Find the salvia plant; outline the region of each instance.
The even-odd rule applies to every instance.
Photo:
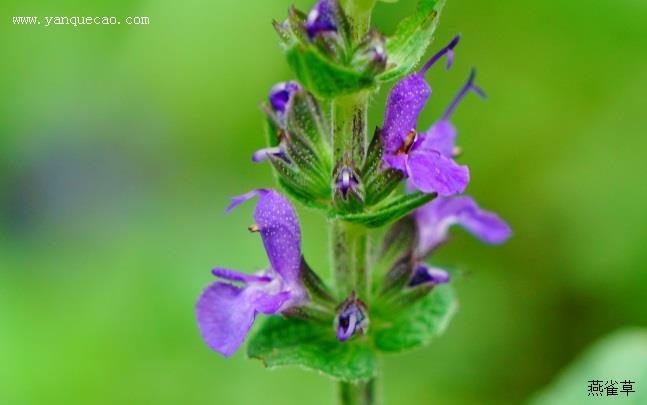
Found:
[[[286,21],[273,23],[296,80],[273,85],[262,109],[266,117],[267,147],[253,153],[252,161],[270,164],[284,193],[260,188],[233,199],[227,211],[255,198],[254,223],[248,229],[260,235],[268,258],[267,269],[253,274],[217,267],[211,272],[219,279],[205,289],[197,301],[197,321],[202,337],[211,349],[229,357],[247,340],[247,356],[261,360],[268,367],[297,365],[326,374],[339,382],[339,399],[343,404],[368,404],[375,403],[376,355],[420,348],[442,333],[458,308],[448,272],[429,263],[433,253],[447,241],[449,228],[457,224],[485,243],[498,244],[510,237],[510,227],[496,215],[480,208],[472,198],[463,194],[470,178],[467,166],[458,163],[457,131],[450,121],[457,107],[470,92],[484,97],[472,71],[438,120],[426,130],[418,129],[417,120],[432,92],[424,75],[442,63],[449,70],[459,41],[458,36],[418,66],[431,41],[444,0],[420,0],[414,14],[400,22],[393,35],[387,38],[369,25],[375,0],[320,0],[306,13],[290,7]],[[308,264],[302,253],[300,223],[289,197],[306,206],[320,210],[329,218],[332,283],[327,283]],[[382,85],[391,85],[382,125],[369,136],[367,120],[368,103]],[[258,314],[267,315],[253,336],[247,336]]]

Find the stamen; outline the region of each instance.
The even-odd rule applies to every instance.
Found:
[[[462,148],[458,146],[454,146],[454,147],[452,150],[452,156],[455,158],[460,156],[463,154],[463,150]]]
[[[404,154],[408,153],[415,141],[416,137],[416,132],[413,128],[407,135],[404,141],[402,146],[397,152],[397,154]]]
[[[486,98],[486,96],[482,89],[475,85],[474,82],[476,71],[473,67],[468,80],[451,103],[444,114],[442,118],[445,119],[449,119],[449,118],[457,106],[464,97],[470,90],[474,92],[483,98]]]
[[[419,74],[423,75],[443,56],[447,53],[447,69],[449,69],[453,62],[453,49],[458,43],[460,39],[460,34],[458,34],[449,44],[438,52],[420,69]]]
[[[255,233],[260,231],[260,229],[258,225],[257,224],[253,224],[248,227],[249,232]]]

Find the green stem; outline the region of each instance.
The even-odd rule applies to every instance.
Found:
[[[366,382],[355,383],[343,382],[339,382],[339,397],[341,405],[371,405],[375,403],[375,394],[374,390],[375,380],[372,379]]]
[[[348,18],[352,33],[354,42],[359,43],[364,38],[370,27],[370,22],[372,10],[377,0],[342,0],[341,3],[345,11]]]
[[[340,300],[345,300],[354,290],[360,299],[367,301],[370,283],[367,265],[367,246],[368,240],[366,228],[338,220],[333,220],[330,226],[331,249],[335,283]],[[357,169],[361,166],[365,154],[367,141],[367,128],[368,92],[362,92],[334,99],[332,107],[332,116],[334,163],[353,163]],[[366,35],[370,27],[371,12],[377,0],[341,0],[351,28],[353,44],[358,44]],[[374,392],[375,380],[355,384],[344,382],[339,382],[340,400],[341,405],[371,405],[375,403]]]
[[[340,162],[346,158],[356,163],[356,168],[359,168],[364,158],[367,140],[367,125],[368,93],[362,92],[338,98],[333,103],[333,126],[334,162]]]
[[[354,290],[360,299],[367,301],[369,289],[369,273],[367,267],[367,244],[368,240],[366,228],[339,220],[335,220],[331,222],[332,260],[334,271],[335,284],[340,300],[346,299]]]

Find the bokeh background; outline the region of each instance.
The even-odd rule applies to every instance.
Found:
[[[267,264],[259,239],[247,232],[253,204],[223,216],[228,197],[274,183],[268,166],[250,164],[250,153],[263,145],[262,118],[258,105],[273,83],[292,78],[269,21],[284,18],[291,0],[143,1],[3,1],[0,13],[0,403],[277,404],[329,404],[334,396],[334,384],[317,374],[296,369],[264,370],[259,362],[245,359],[244,350],[227,360],[208,350],[199,337],[194,318],[194,303],[202,288],[211,281],[209,270],[217,264],[252,272]],[[455,283],[462,307],[446,334],[427,349],[382,359],[383,396],[389,404],[449,404],[520,403],[547,385],[593,341],[626,326],[647,326],[647,191],[646,176],[647,3],[639,0],[542,2],[448,0],[437,34],[436,49],[459,31],[464,35],[452,71],[434,70],[428,76],[435,93],[421,120],[424,128],[441,112],[474,65],[478,67],[478,82],[490,94],[486,103],[470,96],[454,116],[473,178],[468,190],[483,206],[501,214],[513,226],[515,235],[504,247],[486,247],[459,231],[433,262],[462,270]],[[9,17],[14,16],[90,15],[150,16],[149,26],[13,26]],[[327,274],[326,223],[316,212],[301,209],[306,255],[319,272]],[[386,34],[415,7],[414,0],[402,0],[396,4],[378,4],[374,22]],[[371,106],[371,126],[380,124],[387,87]],[[592,375],[587,378],[633,378],[629,375]],[[306,10],[312,2],[300,0],[294,3]],[[580,388],[585,401],[586,380]]]

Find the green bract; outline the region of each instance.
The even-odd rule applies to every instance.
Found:
[[[416,11],[413,15],[400,22],[393,36],[388,38],[387,43],[388,64],[392,67],[377,77],[380,82],[387,82],[397,80],[403,77],[413,70],[424,54],[431,41],[438,22],[440,13],[446,0],[419,0]]]
[[[410,213],[415,209],[421,206],[435,198],[436,194],[426,194],[419,192],[415,192],[410,194],[404,194],[392,197],[375,206],[358,213],[342,214],[332,212],[331,217],[362,225],[371,228],[379,227],[396,220]]]
[[[354,381],[370,379],[376,375],[376,360],[373,352],[366,341],[356,340],[344,343],[338,342],[331,331],[333,326],[293,319],[284,319],[275,317],[266,320],[259,331],[253,336],[248,345],[247,352],[249,357],[261,359],[267,367],[294,365],[321,372],[335,378],[346,381]]]
[[[443,285],[434,288],[432,292],[403,311],[398,315],[391,319],[387,313],[382,325],[375,325],[375,345],[379,350],[387,352],[396,352],[413,349],[430,343],[432,339],[442,334],[458,309],[458,305],[451,286]],[[380,309],[375,309],[378,314]]]

